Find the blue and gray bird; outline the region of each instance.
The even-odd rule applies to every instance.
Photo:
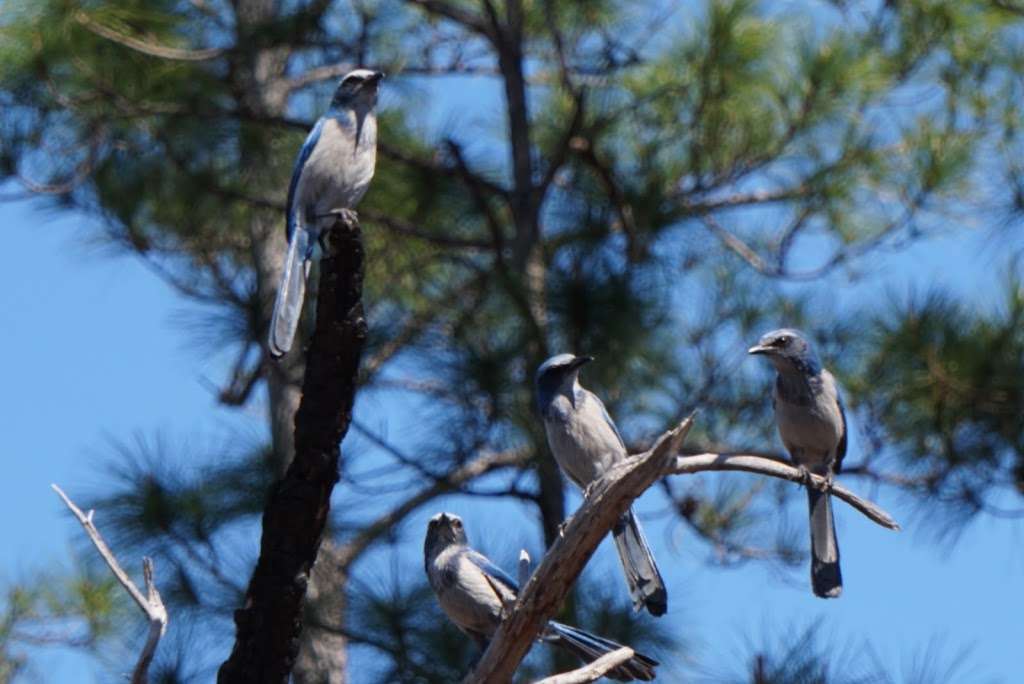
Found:
[[[615,464],[627,458],[628,454],[622,438],[600,399],[580,385],[578,375],[582,366],[592,361],[592,357],[561,354],[546,360],[538,369],[535,380],[538,406],[543,419],[549,446],[563,473],[586,494],[587,488]],[[667,609],[667,590],[633,509],[629,509],[619,520],[613,529],[613,539],[620,558],[635,611],[645,607],[653,616],[663,615]]]
[[[467,537],[461,518],[451,513],[439,513],[429,520],[424,546],[426,575],[442,609],[457,627],[484,649],[501,622],[504,608],[515,601],[519,590],[516,582],[486,557],[468,546]],[[618,643],[551,620],[547,623],[539,638],[543,641],[565,649],[588,663],[622,647]],[[631,659],[609,672],[606,676],[619,681],[653,681],[658,662],[637,652]]]
[[[319,221],[337,215],[351,221],[354,217],[353,210],[366,191],[374,174],[376,157],[377,122],[374,112],[382,73],[365,69],[357,69],[347,74],[337,88],[328,110],[316,123],[303,144],[295,164],[287,195],[286,222],[288,250],[273,311],[268,342],[270,353],[275,357],[284,356],[292,346],[302,309],[306,282],[315,248],[320,238]]]
[[[835,380],[830,372],[822,367],[811,345],[800,332],[792,329],[779,329],[766,334],[747,352],[766,356],[773,364],[777,372],[773,401],[779,433],[793,463],[805,473],[809,472],[826,478],[829,484],[839,471],[847,446],[847,430],[844,409]],[[837,598],[842,592],[839,552],[828,486],[823,491],[808,481],[807,488],[810,518],[811,560],[811,579],[813,592],[821,598]]]

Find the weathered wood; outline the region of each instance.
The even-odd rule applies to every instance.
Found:
[[[664,434],[651,449],[618,464],[590,489],[582,507],[564,523],[562,535],[555,540],[521,592],[509,617],[503,621],[474,670],[465,678],[464,682],[509,682],[543,627],[556,612],[564,598],[602,540],[633,501],[663,475],[669,461],[678,451],[693,422],[692,415],[673,430]]]

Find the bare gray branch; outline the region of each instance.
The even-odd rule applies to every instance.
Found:
[[[147,557],[143,557],[143,573],[147,593],[145,597],[120,565],[112,551],[105,542],[92,521],[94,510],[84,514],[56,484],[51,484],[52,489],[57,493],[76,517],[118,581],[125,589],[145,614],[149,622],[149,633],[131,677],[131,684],[145,684],[149,667],[160,639],[165,632],[168,621],[168,614],[153,580],[153,561]]]

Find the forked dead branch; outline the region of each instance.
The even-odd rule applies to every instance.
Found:
[[[166,629],[168,621],[168,614],[154,582],[152,559],[143,557],[143,572],[147,593],[145,597],[121,566],[93,523],[93,511],[84,514],[56,484],[51,484],[52,488],[61,498],[78,520],[116,578],[144,613],[149,621],[149,632],[130,680],[131,684],[145,684],[148,678],[148,669],[151,663],[157,646]]]

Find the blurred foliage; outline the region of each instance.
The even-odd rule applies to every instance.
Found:
[[[1020,498],[1024,493],[1024,316],[1024,288],[1016,276],[1006,281],[1006,300],[993,311],[970,310],[950,296],[937,291],[893,309],[875,323],[861,367],[847,383],[869,413],[874,444],[899,461],[897,484],[927,501],[928,512],[944,511],[945,515],[930,518],[942,534],[954,534],[981,512],[1001,517],[1024,517]],[[885,392],[872,391],[877,386],[888,388]]]
[[[321,555],[330,581],[307,614],[309,639],[340,637],[325,670],[344,671],[348,655],[374,665],[380,681],[453,681],[475,657],[475,649],[443,620],[404,548],[419,548],[422,530],[405,530],[404,518],[454,488],[438,485],[480,455],[525,448],[532,455],[526,467],[497,469],[455,488],[481,501],[517,500],[539,524],[526,533],[550,542],[566,512],[565,496],[532,407],[532,371],[547,354],[569,349],[598,357],[585,375],[637,449],[672,420],[701,408],[690,448],[778,455],[763,369],[740,364],[750,340],[781,324],[805,327],[845,384],[849,409],[873,450],[847,460],[852,475],[882,482],[961,523],[982,514],[1021,516],[1024,477],[1022,296],[1019,279],[1006,282],[1006,301],[989,309],[939,293],[896,306],[837,311],[831,289],[840,278],[877,278],[872,257],[984,219],[1011,245],[1024,210],[1021,128],[1024,76],[1020,13],[1003,2],[912,0],[897,3],[599,2],[485,2],[186,0],[13,0],[0,21],[0,178],[21,182],[25,192],[102,217],[106,231],[89,238],[139,257],[190,302],[187,336],[225,372],[216,396],[223,406],[268,416],[259,433],[200,448],[160,438],[113,445],[109,480],[93,499],[119,552],[153,555],[173,619],[154,679],[170,682],[204,678],[231,641],[231,614],[247,582],[265,490],[287,458],[301,358],[268,364],[262,347],[283,244],[281,212],[294,152],[346,66],[366,63],[386,70],[377,176],[361,208],[368,251],[366,297],[370,333],[354,430],[346,445],[332,528]],[[714,563],[802,563],[804,530],[781,515],[795,488],[712,476],[664,483],[658,495]],[[567,601],[565,620],[659,653],[686,653],[686,640],[628,617],[627,607],[589,586]],[[810,629],[793,643],[768,644],[750,681],[836,681],[836,666]],[[109,633],[102,610],[69,594],[39,613],[7,607],[13,623],[85,617],[84,635]],[[0,668],[24,665],[4,631]],[[523,668],[538,675],[553,669],[539,652]],[[389,585],[379,579],[387,562],[396,563]]]

